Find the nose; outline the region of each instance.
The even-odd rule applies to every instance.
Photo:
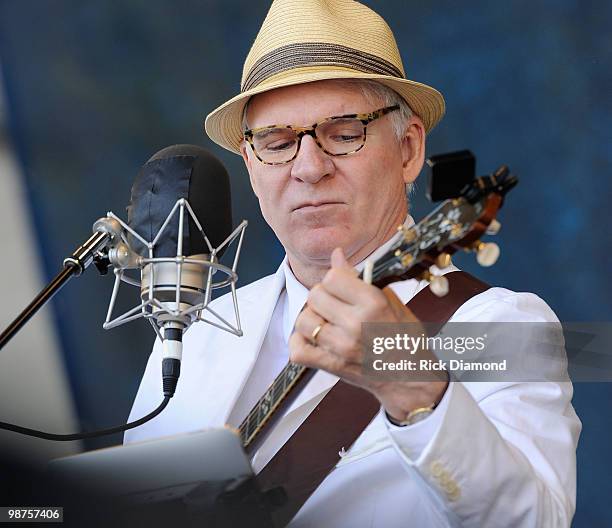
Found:
[[[302,138],[299,152],[293,163],[291,171],[291,175],[295,178],[308,183],[316,183],[326,176],[333,174],[334,168],[334,164],[330,158],[317,144],[315,140],[312,136],[305,134]]]

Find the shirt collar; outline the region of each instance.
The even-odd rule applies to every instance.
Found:
[[[288,343],[289,337],[292,332],[295,322],[307,299],[308,293],[308,289],[298,281],[291,269],[285,256],[281,265],[285,278],[285,292],[286,298],[283,313],[283,333],[286,343]],[[367,259],[374,260],[379,258],[387,252],[401,234],[398,232],[354,267],[361,273]],[[409,214],[404,223],[405,228],[414,225],[414,220]]]

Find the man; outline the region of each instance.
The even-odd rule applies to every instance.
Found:
[[[392,32],[377,14],[354,1],[275,0],[244,65],[241,93],[208,115],[205,129],[214,141],[243,157],[263,215],[283,245],[287,255],[277,273],[238,290],[245,338],[232,337],[200,324],[185,335],[183,374],[176,395],[164,413],[144,426],[126,434],[126,442],[229,423],[235,426],[245,417],[288,360],[319,369],[251,461],[258,472],[340,378],[371,392],[381,403],[381,411],[295,517],[291,526],[569,526],[575,507],[575,449],[581,425],[571,406],[571,383],[449,383],[447,379],[435,381],[391,381],[365,375],[360,344],[362,322],[416,322],[406,304],[426,283],[410,279],[380,290],[359,280],[355,271],[367,257],[374,260],[388,249],[399,224],[411,224],[405,190],[416,179],[424,163],[425,136],[444,114],[444,99],[435,89],[406,79]],[[550,308],[536,296],[493,287],[469,300],[455,312],[452,321],[557,321]],[[160,347],[157,343],[147,367],[130,419],[142,416],[157,404],[160,393]],[[231,313],[231,298],[219,298],[214,308],[222,315]],[[516,354],[528,354],[533,344],[526,341]]]

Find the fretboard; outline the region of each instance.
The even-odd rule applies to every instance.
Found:
[[[288,362],[271,385],[261,397],[239,427],[239,432],[243,445],[247,451],[251,451],[255,438],[259,436],[263,429],[270,424],[272,417],[288,405],[292,401],[299,391],[295,390],[298,385],[302,385],[309,380],[316,371],[303,366]]]

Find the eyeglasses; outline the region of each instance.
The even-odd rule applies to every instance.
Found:
[[[399,109],[399,104],[379,109],[370,113],[352,114],[330,117],[309,127],[299,127],[291,125],[272,125],[246,130],[243,137],[251,146],[256,156],[262,163],[270,165],[281,165],[292,161],[297,157],[303,136],[309,134],[324,152],[332,156],[342,156],[352,154],[360,150],[364,146],[366,139],[366,128],[369,123],[391,112]]]

